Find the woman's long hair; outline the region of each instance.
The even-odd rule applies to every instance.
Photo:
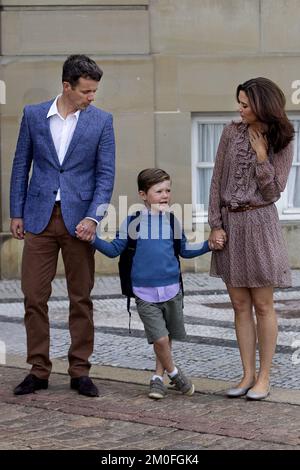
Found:
[[[273,82],[267,78],[259,77],[247,81],[237,87],[236,96],[238,102],[239,100],[239,92],[244,91],[248,99],[251,107],[258,120],[268,126],[267,137],[269,144],[273,147],[275,154],[287,146],[294,136],[294,130],[293,126],[287,117],[284,109],[286,102],[284,94],[280,88]]]

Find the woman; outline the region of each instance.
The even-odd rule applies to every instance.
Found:
[[[211,229],[209,241],[212,248],[218,249],[221,237],[226,243],[225,249],[212,253],[211,275],[221,277],[226,284],[235,314],[235,327],[244,373],[243,377],[237,386],[226,393],[230,398],[245,395],[250,399],[260,400],[268,396],[270,389],[270,371],[277,340],[277,320],[273,305],[273,287],[290,287],[291,277],[286,250],[275,204],[286,185],[293,158],[293,141],[294,130],[284,111],[285,101],[284,94],[275,83],[265,78],[254,78],[238,86],[236,94],[242,121],[238,123],[233,122],[224,128],[217,153],[210,191],[209,214],[209,222]],[[256,343],[258,339],[260,367],[256,375]],[[253,314],[253,307],[256,315],[256,327]]]

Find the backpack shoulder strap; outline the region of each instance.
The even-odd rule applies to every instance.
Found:
[[[136,219],[140,217],[141,213],[142,212],[138,211],[136,213],[131,215],[128,224],[127,234],[128,236],[128,242],[127,249],[134,249],[135,251],[137,240],[138,239],[130,237],[129,231],[129,227],[131,223],[132,222]],[[136,228],[137,232],[139,232],[140,223],[139,222]]]
[[[135,254],[137,242],[137,238],[134,238],[130,237],[129,230],[129,226],[132,221],[140,217],[141,213],[142,212],[138,211],[130,217],[128,225],[128,242],[126,250],[130,255],[129,261],[130,265],[130,267],[129,271],[131,271],[132,264],[133,258]],[[131,334],[131,314],[130,305],[131,297],[133,296],[131,278],[128,279],[129,287],[129,291],[131,292],[127,292],[127,309],[129,316],[129,334]],[[136,228],[136,231],[139,232],[140,223],[139,222]]]
[[[179,257],[181,246],[181,229],[178,221],[175,217],[173,212],[170,212],[169,215],[170,220],[170,224],[172,231],[173,240],[174,246],[174,253],[177,258]]]
[[[184,297],[184,289],[182,275],[179,256],[181,247],[181,243],[182,231],[178,221],[175,217],[173,212],[169,212],[170,222],[170,227],[171,225],[173,239],[174,253],[178,261],[180,274],[180,277],[179,277],[182,294],[183,298]],[[183,303],[183,299],[182,300],[182,305]]]

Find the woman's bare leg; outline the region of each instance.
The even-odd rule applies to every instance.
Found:
[[[254,382],[256,378],[256,331],[252,308],[252,302],[251,293],[248,288],[239,288],[226,286],[227,288],[235,314],[235,325],[236,335],[239,347],[244,374],[242,379],[238,385],[238,387],[250,387]]]
[[[278,332],[277,319],[273,303],[273,287],[265,287],[263,288],[251,288],[251,294],[253,303],[255,310],[257,321],[257,331],[260,363],[260,367],[255,387],[253,387],[253,391],[260,393],[264,393],[268,391],[272,361],[275,351]]]

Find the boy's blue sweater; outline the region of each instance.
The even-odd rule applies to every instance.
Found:
[[[161,213],[156,215],[149,214],[142,214],[131,274],[132,284],[137,287],[159,287],[179,283],[180,269],[178,261],[174,253],[174,245],[173,234],[169,235],[171,230],[169,217]],[[121,227],[116,237],[111,243],[96,237],[92,245],[99,251],[111,258],[119,256],[125,249],[128,243],[128,225],[130,221],[130,217],[128,217]],[[181,230],[181,241],[180,256],[184,258],[192,258],[206,253],[210,251],[207,240],[206,242],[191,245],[187,242],[185,234]]]

